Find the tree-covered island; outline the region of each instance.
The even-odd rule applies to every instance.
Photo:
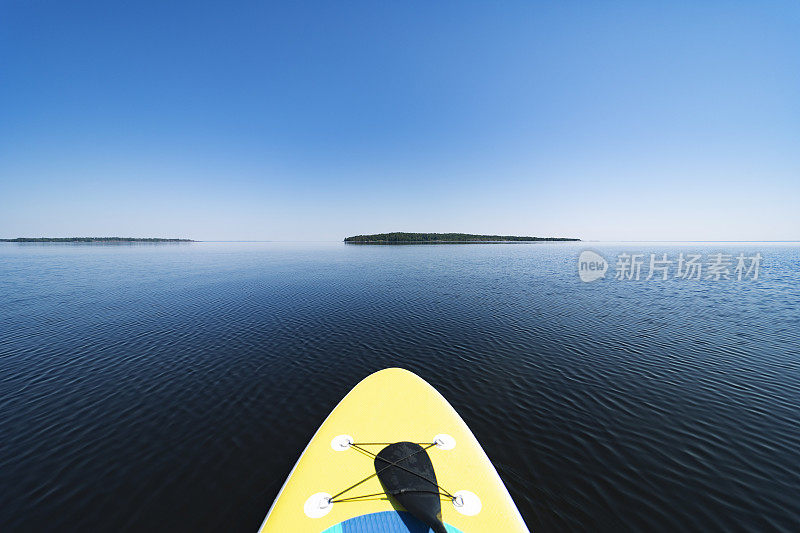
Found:
[[[527,242],[550,241],[580,241],[580,239],[574,238],[548,237],[513,236],[495,235],[482,235],[459,233],[416,233],[395,232],[377,234],[352,236],[344,239],[344,243],[364,244],[442,243],[491,242]]]
[[[45,242],[68,243],[123,243],[134,242],[153,243],[196,242],[190,239],[164,238],[142,238],[120,237],[68,237],[64,238],[48,237],[37,237],[33,238],[25,237],[10,239],[0,239],[0,242],[35,243]]]

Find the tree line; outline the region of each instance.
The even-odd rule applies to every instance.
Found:
[[[354,243],[370,243],[433,242],[477,242],[518,241],[578,241],[581,239],[573,238],[547,237],[513,236],[503,235],[483,235],[460,233],[419,233],[394,232],[390,233],[385,233],[366,235],[358,235],[345,238],[343,242]]]

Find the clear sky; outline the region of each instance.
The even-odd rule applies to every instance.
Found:
[[[451,231],[576,237],[605,240],[800,240],[800,2],[714,1],[382,2],[318,2],[0,0],[0,237],[97,235],[186,237],[204,240],[337,240],[351,234],[390,231]]]

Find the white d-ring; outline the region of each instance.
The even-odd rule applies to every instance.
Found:
[[[460,513],[469,516],[477,515],[480,511],[482,506],[480,499],[477,495],[469,491],[462,490],[454,493],[452,502],[455,509]]]
[[[353,436],[348,435],[345,434],[336,436],[332,439],[331,444],[332,449],[336,451],[344,451],[348,449],[354,442]]]
[[[447,434],[437,434],[433,440],[434,444],[440,449],[445,450],[450,450],[456,447],[456,443],[455,439],[451,436]]]
[[[311,518],[319,518],[326,515],[332,510],[333,504],[331,501],[331,495],[324,492],[316,493],[307,499],[304,505],[304,511],[307,516]]]

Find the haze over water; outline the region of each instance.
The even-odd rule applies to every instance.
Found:
[[[435,386],[455,407],[483,445],[532,530],[795,530],[800,522],[800,315],[800,246],[788,243],[560,243],[409,246],[350,246],[339,243],[196,243],[173,245],[0,245],[0,469],[4,483],[0,527],[3,531],[86,530],[98,531],[197,530],[255,531],[305,444],[342,395],[369,373],[392,365],[411,369]],[[757,281],[619,281],[610,276],[592,283],[579,282],[576,257],[586,248],[600,252],[612,265],[617,253],[760,253],[765,258]]]

